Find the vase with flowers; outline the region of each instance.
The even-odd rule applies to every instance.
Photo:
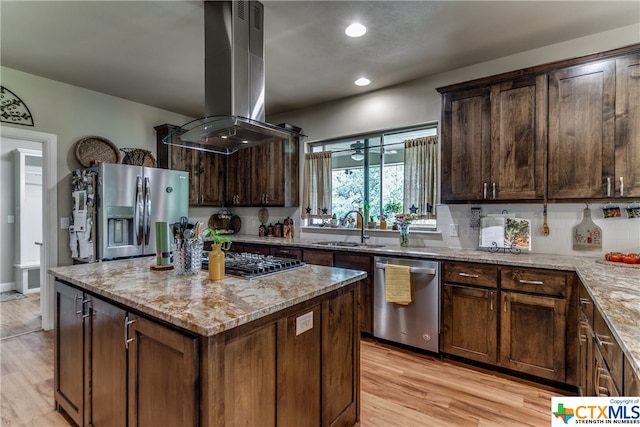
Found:
[[[224,278],[225,270],[225,256],[223,251],[229,250],[231,245],[232,240],[231,237],[225,235],[219,230],[214,230],[207,228],[203,233],[203,238],[207,240],[211,240],[212,247],[208,257],[208,271],[210,280],[220,280]]]
[[[397,225],[400,232],[400,247],[409,247],[409,228],[411,221],[417,217],[412,214],[402,214],[397,214],[395,217],[395,221]]]

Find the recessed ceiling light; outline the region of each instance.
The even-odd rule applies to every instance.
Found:
[[[370,84],[372,82],[368,79],[363,77],[358,79],[354,82],[354,83],[359,86],[366,86]]]
[[[367,28],[363,25],[359,23],[354,23],[350,25],[345,29],[346,36],[347,35],[350,37],[360,37],[364,35],[367,31]]]

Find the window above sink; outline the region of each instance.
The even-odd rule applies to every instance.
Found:
[[[405,142],[419,138],[438,135],[437,122],[425,125],[322,141],[311,143],[307,146],[307,153],[331,152],[331,212],[337,220],[341,220],[347,212],[361,207],[365,220],[364,228],[371,222],[376,223],[376,228],[380,230],[380,221],[384,216],[389,230],[393,226],[395,215],[399,213],[409,213],[414,205],[405,206]],[[412,222],[414,229],[436,230],[436,220],[435,215],[426,215]],[[306,226],[323,225],[328,225],[332,215],[308,215]],[[439,182],[437,171],[433,171],[434,182]],[[427,192],[427,189],[416,189],[414,182],[414,192]],[[332,222],[331,227],[337,227]]]

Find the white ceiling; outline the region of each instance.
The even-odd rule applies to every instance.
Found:
[[[266,111],[268,115],[378,89],[405,81],[640,22],[640,1],[282,1],[265,0]],[[202,117],[204,108],[203,3],[197,1],[20,1],[0,0],[1,38],[0,62],[3,66],[194,117]],[[364,37],[355,40],[344,36],[344,28],[355,19],[360,21],[370,29]],[[365,88],[355,87],[352,82],[361,75],[370,78],[373,84]]]

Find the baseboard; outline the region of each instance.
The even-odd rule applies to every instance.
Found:
[[[4,292],[14,290],[16,290],[16,286],[15,282],[8,282],[4,283],[0,283],[0,292]]]

